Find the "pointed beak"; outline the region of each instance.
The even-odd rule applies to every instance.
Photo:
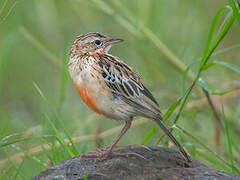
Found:
[[[106,43],[109,45],[110,45],[122,42],[124,40],[122,39],[117,38],[113,38],[111,39]]]

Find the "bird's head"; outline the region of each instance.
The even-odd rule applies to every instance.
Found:
[[[72,46],[71,53],[72,53],[80,55],[88,55],[92,56],[101,55],[107,53],[110,49],[112,45],[124,41],[121,39],[115,38],[111,38],[105,35],[99,33],[93,32],[85,34],[84,34],[77,37]]]

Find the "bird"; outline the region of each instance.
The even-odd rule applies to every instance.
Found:
[[[114,154],[113,150],[121,138],[131,126],[132,121],[134,117],[142,116],[153,120],[157,125],[170,139],[175,145],[185,159],[185,160],[189,162],[190,158],[187,153],[161,121],[162,119],[162,115],[158,103],[149,90],[145,86],[138,72],[119,58],[110,54],[109,51],[113,45],[117,44],[123,41],[123,39],[110,37],[101,33],[95,32],[90,32],[88,33],[77,36],[71,46],[69,56],[68,68],[69,72],[77,91],[81,98],[88,107],[97,113],[111,119],[125,122],[124,126],[119,134],[112,144],[102,150],[94,151],[85,156],[94,157],[101,157],[103,160],[111,154]]]

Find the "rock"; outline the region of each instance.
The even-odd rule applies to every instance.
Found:
[[[105,161],[96,162],[94,158],[89,158],[77,156],[63,161],[55,166],[48,168],[32,179],[35,180],[80,180],[84,179],[84,175],[87,171],[88,176],[87,177],[88,180],[158,180],[180,180],[184,179],[191,180],[191,179],[198,180],[240,180],[240,177],[233,174],[223,172],[210,168],[194,159],[189,163],[185,161],[181,154],[177,151],[172,149],[155,146],[139,146],[131,149],[120,149],[115,152],[127,153],[125,152],[132,153],[129,157],[109,156]]]

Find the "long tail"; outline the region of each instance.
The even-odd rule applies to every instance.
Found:
[[[183,148],[178,142],[168,129],[167,129],[161,121],[162,118],[160,117],[157,119],[153,119],[154,121],[159,127],[170,139],[175,145],[181,153],[185,159],[189,162],[191,162],[190,158],[186,152]]]

